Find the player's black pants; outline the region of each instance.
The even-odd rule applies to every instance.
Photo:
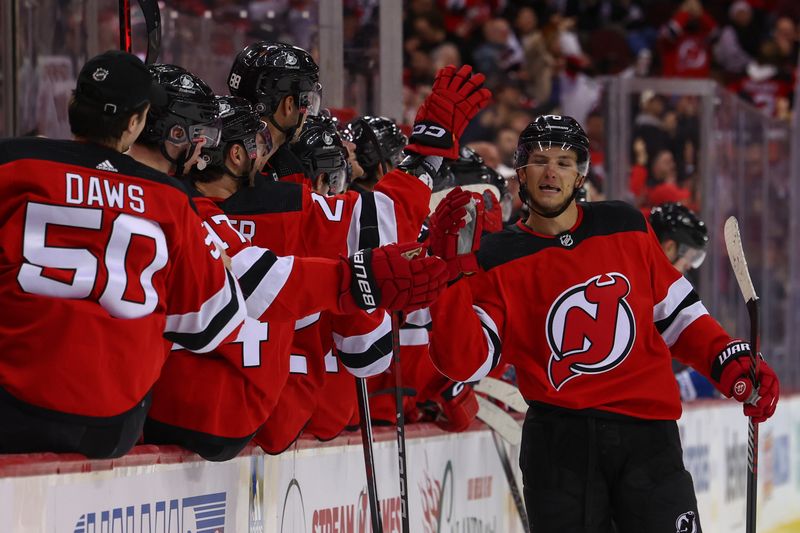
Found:
[[[0,387],[0,453],[67,452],[81,453],[91,458],[114,458],[122,456],[132,449],[141,435],[145,418],[151,403],[150,393],[132,409],[114,417],[102,418],[73,415],[42,408],[22,402]]]
[[[678,428],[675,421],[649,421],[597,412],[575,412],[535,403],[528,411],[524,425],[519,464],[523,472],[524,495],[532,533],[701,533],[692,477],[684,468]]]
[[[144,442],[148,444],[170,444],[179,445],[192,451],[209,461],[227,461],[237,456],[252,439],[256,433],[240,438],[228,438],[191,430],[160,422],[148,417],[145,423],[144,432]]]

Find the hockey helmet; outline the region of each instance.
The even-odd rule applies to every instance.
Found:
[[[327,175],[329,187],[329,194],[338,194],[343,193],[347,185],[347,152],[339,135],[334,119],[326,116],[315,116],[308,118],[302,131],[297,140],[288,145],[292,151],[302,163],[306,174],[314,180],[323,172]]]
[[[224,169],[226,155],[232,143],[240,143],[245,149],[250,159],[255,160],[259,154],[259,149],[266,153],[272,150],[271,136],[265,123],[247,99],[231,96],[217,96],[215,99],[218,107],[221,125],[221,141],[217,146],[211,147],[203,146],[200,158],[205,162],[205,166],[220,169]]]
[[[525,128],[520,135],[515,156],[515,168],[519,169],[527,165],[531,153],[536,150],[544,150],[550,148],[559,148],[576,152],[578,173],[583,176],[588,175],[589,165],[589,139],[580,124],[573,117],[556,115],[544,115],[538,117]]]
[[[345,133],[356,146],[356,156],[359,162],[368,174],[373,174],[379,165],[391,164],[393,166],[397,166],[402,158],[403,148],[408,144],[408,139],[393,120],[380,116],[365,116],[353,120],[348,126]]]
[[[315,116],[319,110],[321,99],[321,85],[319,81],[319,68],[310,54],[301,48],[284,43],[260,41],[246,47],[236,56],[228,78],[228,86],[231,94],[248,99],[262,116],[272,116],[283,98],[290,95],[294,96],[302,113]]]
[[[211,147],[219,145],[221,134],[217,104],[212,90],[203,80],[183,68],[174,65],[159,64],[147,66],[155,83],[161,86],[166,94],[166,99],[163,105],[152,106],[147,116],[145,127],[141,135],[141,140],[154,144],[162,144],[165,140],[180,145],[199,138],[206,138],[205,146]]]
[[[684,257],[693,249],[691,264],[692,268],[698,268],[702,263],[705,257],[705,253],[708,243],[708,234],[706,226],[690,209],[679,203],[665,203],[652,208],[650,212],[649,221],[656,235],[660,242],[670,239],[678,243],[678,257]]]

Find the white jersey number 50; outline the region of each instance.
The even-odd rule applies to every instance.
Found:
[[[94,230],[101,230],[104,211],[100,209],[29,203],[26,211],[23,246],[23,254],[26,261],[20,268],[18,280],[22,289],[29,293],[61,298],[83,299],[91,295],[97,281],[99,260],[86,248],[69,248],[46,245],[47,225]],[[107,281],[98,301],[113,317],[130,319],[142,317],[153,312],[158,304],[159,296],[152,283],[153,276],[168,263],[168,250],[165,236],[160,226],[152,221],[123,213],[118,215],[113,222],[103,261],[107,272]],[[155,253],[152,262],[137,273],[128,272],[126,257],[133,235],[153,240]],[[74,271],[70,282],[59,280],[44,275],[44,268]],[[137,280],[141,287],[142,301],[125,300],[126,288]]]

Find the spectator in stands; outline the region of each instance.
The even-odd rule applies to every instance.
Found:
[[[474,69],[484,74],[488,79],[493,80],[501,76],[508,76],[510,72],[519,68],[523,60],[523,53],[521,45],[513,33],[507,20],[499,17],[487,22],[483,27],[484,42],[477,46],[472,55]]]
[[[738,0],[732,3],[728,11],[729,24],[724,27],[718,40],[713,49],[715,61],[728,73],[739,75],[744,73],[748,65],[754,61],[759,52],[760,43],[762,36],[753,18],[753,10],[750,4],[744,0]]]
[[[645,208],[668,202],[680,202],[691,206],[691,190],[679,185],[677,168],[673,153],[668,149],[664,148],[657,152],[651,163],[648,175],[648,183],[645,195]]]
[[[710,73],[711,59],[710,45],[718,25],[704,9],[700,0],[685,0],[679,9],[666,25],[661,28],[659,38],[659,45],[662,62],[662,74],[666,77],[688,77],[701,78],[708,77]]]

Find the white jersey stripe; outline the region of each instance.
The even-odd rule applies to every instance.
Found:
[[[260,318],[273,302],[285,285],[292,272],[294,257],[290,256],[278,257],[246,300],[248,315],[256,319]],[[272,254],[268,250],[254,246],[246,248],[231,258],[231,269],[238,280],[243,277],[264,254]]]
[[[702,302],[698,301],[693,304],[681,310],[666,330],[662,333],[662,337],[669,348],[675,343],[685,329],[698,318],[708,313]]]
[[[346,336],[341,335],[335,332],[332,332],[333,339],[336,347],[339,351],[351,354],[357,354],[365,352],[371,348],[373,344],[386,335],[391,333],[391,317],[388,313],[384,312],[384,317],[382,322],[373,330],[362,335]]]
[[[669,317],[693,289],[691,284],[685,277],[679,277],[669,288],[667,294],[663,300],[657,303],[654,307],[654,323]]]
[[[478,316],[484,331],[488,346],[487,357],[483,363],[473,375],[463,382],[469,382],[476,381],[486,376],[496,364],[495,358],[499,358],[500,352],[499,341],[500,337],[495,323],[487,312],[478,306],[474,305],[472,306]]]

